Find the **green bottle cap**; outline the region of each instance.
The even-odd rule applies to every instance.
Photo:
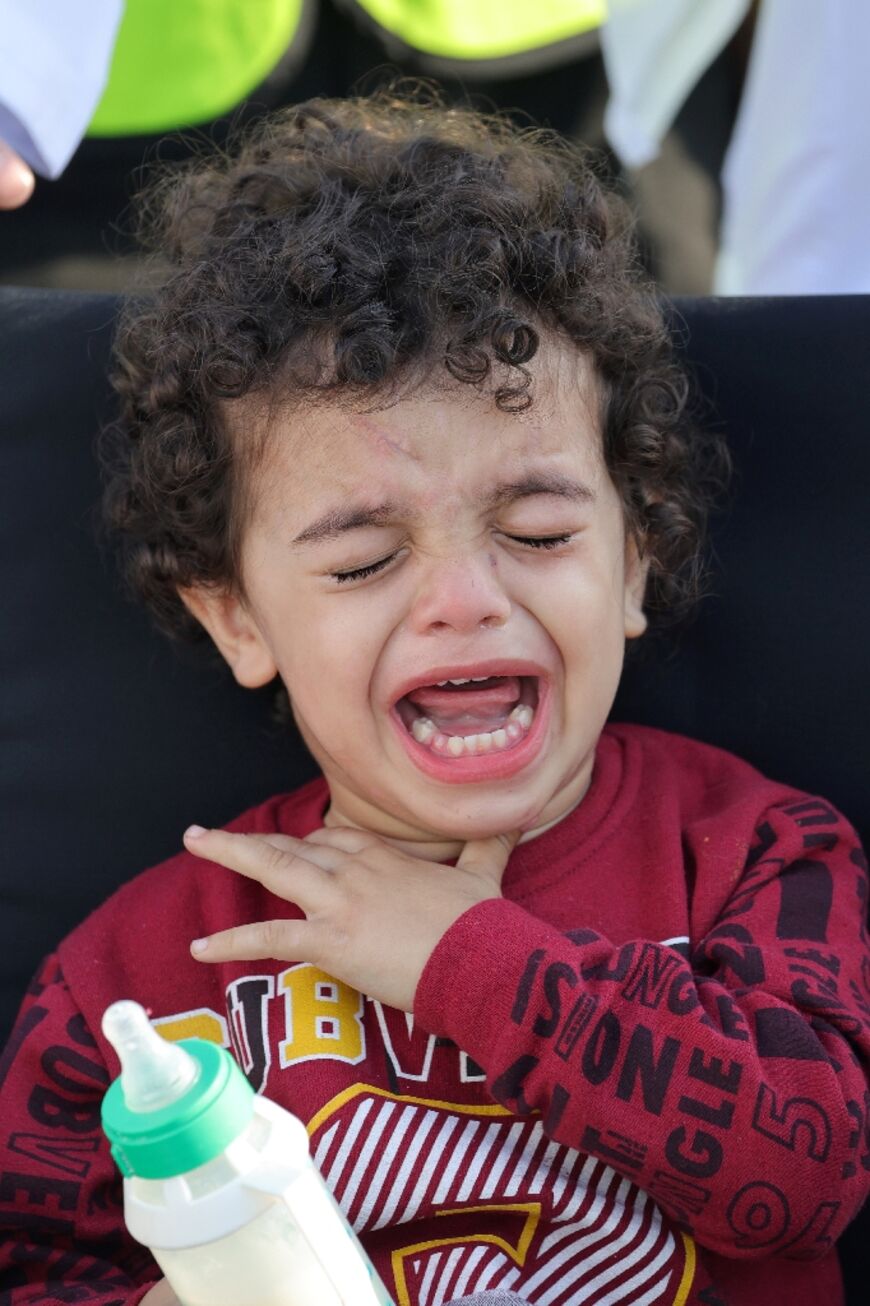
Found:
[[[246,1128],[253,1116],[255,1093],[229,1053],[214,1043],[195,1038],[168,1045],[148,1023],[144,1010],[130,1015],[133,1003],[114,1004],[123,1010],[128,1029],[135,1023],[135,1035],[122,1047],[113,1039],[122,1061],[122,1075],[112,1083],[102,1103],[102,1122],[115,1160],[124,1175],[151,1179],[168,1178],[187,1172],[215,1158]],[[159,1093],[154,1065],[164,1077]],[[110,1007],[103,1028],[110,1035]],[[149,1076],[146,1084],[142,1076],[142,1065]],[[163,1071],[164,1060],[171,1070]],[[131,1099],[139,1109],[131,1109]]]

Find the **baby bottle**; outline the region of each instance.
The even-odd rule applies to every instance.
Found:
[[[121,1060],[121,1074],[103,1098],[102,1118],[113,1156],[123,1174],[125,1220],[132,1236],[149,1248],[183,1306],[392,1306],[391,1300],[311,1159],[303,1122],[268,1100],[256,1095],[228,1051],[202,1039],[166,1042],[151,1025],[144,1008],[132,1001],[118,1001],[105,1010],[102,1028]]]

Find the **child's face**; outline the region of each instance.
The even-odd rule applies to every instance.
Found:
[[[644,569],[626,538],[621,503],[603,462],[594,389],[589,370],[576,356],[550,346],[535,363],[535,401],[527,414],[499,413],[491,399],[462,384],[447,391],[426,388],[382,411],[361,414],[330,407],[309,408],[278,418],[266,463],[254,476],[252,516],[241,548],[246,600],[201,597],[195,606],[243,685],[263,684],[278,671],[289,691],[296,722],[331,787],[331,822],[357,825],[394,839],[426,842],[484,837],[518,828],[531,833],[567,814],[588,788],[596,745],[620,678],[625,638],[641,634]],[[414,689],[451,678],[500,677],[475,686]],[[564,537],[552,548],[534,547],[519,540]],[[353,525],[353,517],[392,504],[367,524]],[[379,569],[342,582],[336,576],[363,568]]]

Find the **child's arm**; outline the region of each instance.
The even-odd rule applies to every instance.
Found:
[[[484,1067],[493,1097],[519,1115],[539,1110],[549,1136],[599,1157],[647,1191],[703,1245],[727,1257],[822,1256],[865,1200],[870,1179],[870,1025],[870,968],[865,921],[867,901],[866,862],[850,827],[824,804],[787,802],[764,813],[758,823],[757,843],[724,911],[687,961],[672,947],[642,940],[619,947],[591,932],[578,931],[573,941],[506,900],[485,901],[462,916],[437,947],[418,986],[414,1012],[425,1029],[452,1039]]]
[[[759,814],[751,856],[736,871],[733,893],[689,961],[667,944],[642,939],[619,946],[583,927],[582,891],[575,885],[577,929],[569,937],[498,894],[512,836],[469,842],[454,868],[418,860],[361,831],[335,828],[299,838],[188,830],[187,847],[198,854],[256,880],[306,913],[242,925],[211,936],[199,957],[209,962],[273,957],[310,961],[363,992],[414,1014],[424,1030],[450,1038],[483,1068],[493,1097],[518,1115],[538,1111],[550,1138],[599,1157],[647,1192],[704,1246],[727,1257],[822,1256],[861,1206],[870,1180],[867,1073],[870,1062],[870,965],[866,929],[866,864],[851,827],[825,804],[793,795]]]
[[[160,1273],[151,1256],[130,1238],[123,1223],[120,1180],[100,1124],[100,1105],[110,1077],[92,1035],[69,993],[56,958],[48,957],[32,984],[0,1065],[0,1299],[9,1306],[37,1301],[46,1306],[74,1301],[80,1306],[137,1306]]]

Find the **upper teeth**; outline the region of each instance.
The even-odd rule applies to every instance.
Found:
[[[463,679],[453,679],[437,682],[438,687],[442,687],[448,684],[459,685],[467,683],[474,683],[484,681],[490,678],[486,676]]]

